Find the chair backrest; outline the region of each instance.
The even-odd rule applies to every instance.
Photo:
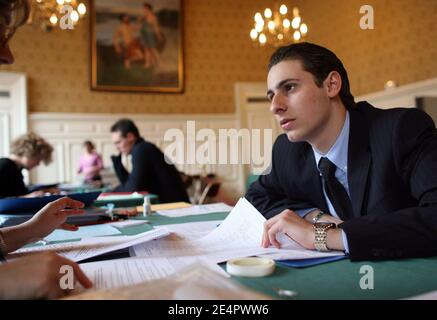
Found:
[[[246,190],[247,191],[250,186],[253,182],[257,181],[259,177],[259,175],[250,174],[247,179]]]
[[[198,203],[199,204],[203,204],[208,197],[216,197],[220,189],[221,183],[222,182],[216,181],[210,181],[206,186],[203,191]]]

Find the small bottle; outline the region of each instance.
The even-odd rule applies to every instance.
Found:
[[[151,207],[150,198],[147,196],[144,197],[143,208],[143,216],[149,216],[151,213]]]

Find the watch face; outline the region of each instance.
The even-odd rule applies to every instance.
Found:
[[[331,228],[335,228],[336,226],[336,224],[329,222],[319,222],[315,224],[315,227],[326,228],[324,229]]]

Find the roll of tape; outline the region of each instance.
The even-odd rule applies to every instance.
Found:
[[[244,258],[234,259],[227,261],[226,269],[228,273],[235,276],[250,277],[261,277],[269,275],[273,273],[275,269],[275,264],[274,260],[263,258],[251,257],[249,258]]]

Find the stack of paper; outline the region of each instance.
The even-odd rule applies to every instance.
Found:
[[[167,236],[169,235],[169,231],[163,227],[159,229],[155,229],[133,236],[122,236],[104,237],[86,238],[79,241],[44,245],[20,249],[7,256],[8,260],[27,254],[32,253],[46,251],[55,251],[60,255],[77,262],[93,257],[101,255],[110,252],[126,248],[146,242]]]
[[[234,282],[228,278],[222,276],[210,270],[212,269],[200,264],[190,265],[176,273],[164,279],[160,279],[134,286],[129,286],[117,289],[110,289],[86,292],[79,295],[69,297],[68,299],[74,299],[89,300],[93,299],[104,300],[156,300],[158,299],[175,300],[268,300],[272,298],[248,289]]]
[[[132,193],[126,192],[111,192],[109,193],[101,193],[93,205],[100,206],[111,203],[115,205],[115,207],[135,207],[143,204],[144,197],[149,197],[152,201],[158,197],[155,195],[149,194],[146,192],[136,192]]]
[[[278,259],[302,259],[331,256],[340,255],[344,254],[341,252],[335,252],[323,253],[315,251],[307,250],[285,236],[280,240],[282,244],[282,249],[277,249],[273,247],[265,248],[261,247],[261,241],[263,233],[263,225],[266,220],[246,199],[242,198],[224,221],[220,225],[207,235],[199,239],[183,239],[179,241],[163,240],[134,246],[131,251],[138,257],[182,257],[186,256],[197,257],[203,257],[209,260],[217,263],[229,260],[229,259],[256,255],[261,255],[274,254],[271,258]]]
[[[273,254],[281,258],[285,256],[296,259],[301,258],[326,256],[326,254],[307,250],[285,237],[279,239],[287,249],[261,248],[261,240],[265,218],[245,199],[241,199],[229,215],[224,221],[210,221],[184,224],[166,225],[166,229],[172,233],[169,237],[156,241],[139,244],[131,248],[131,252],[138,257],[133,258],[90,263],[81,265],[82,269],[94,283],[97,289],[108,289],[126,286],[130,286],[167,277],[189,265],[196,266],[202,264],[219,273],[224,271],[215,264],[233,258],[264,254]]]
[[[211,263],[205,259],[189,257],[169,257],[167,258],[131,258],[94,262],[81,264],[81,268],[93,283],[95,289],[108,289],[129,286],[153,280],[164,278],[190,265],[203,265],[209,268],[213,271],[228,277],[227,273],[216,264]]]
[[[406,300],[437,300],[437,291],[433,291],[431,292],[430,292],[415,296],[404,299]]]
[[[165,239],[168,240],[190,240],[199,239],[205,236],[211,232],[219,226],[222,222],[222,220],[216,220],[212,221],[206,221],[187,223],[173,224],[155,227],[159,228],[163,227],[170,231],[171,235]]]
[[[140,198],[140,199],[144,198],[145,194],[143,193],[133,192],[135,193],[101,193],[97,199],[98,200],[104,200],[108,201],[115,200],[125,200],[136,199]]]
[[[216,204],[197,205],[186,207],[176,209],[160,210],[157,211],[158,214],[169,217],[179,217],[195,215],[200,215],[213,213],[224,212],[229,212],[234,208],[224,203],[214,203]]]

